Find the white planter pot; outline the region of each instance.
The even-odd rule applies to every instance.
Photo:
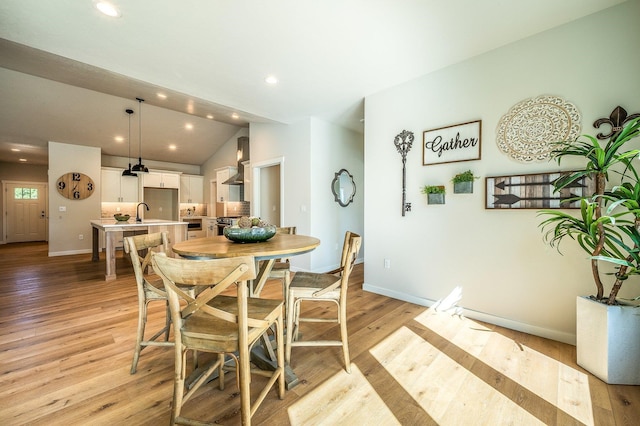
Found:
[[[640,307],[626,306],[611,306],[596,302],[586,297],[577,297],[577,364],[584,368],[608,384],[640,385]]]

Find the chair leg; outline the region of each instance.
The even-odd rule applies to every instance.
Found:
[[[166,302],[165,323],[165,341],[169,341],[170,328],[171,324],[171,316],[169,304],[169,303],[168,299]]]
[[[239,386],[240,390],[241,418],[242,425],[251,425],[250,386],[251,379],[250,372],[249,348],[245,345],[241,345],[239,349],[239,356],[237,362],[237,367],[239,370],[239,375],[240,381]]]
[[[343,304],[339,307],[338,311],[340,324],[340,328],[342,344],[343,352],[345,363],[345,368],[348,373],[351,373],[351,368],[349,352],[348,343],[347,323],[346,318],[346,308],[343,301]]]
[[[183,401],[186,371],[186,350],[182,349],[176,348],[175,352],[174,383],[174,391],[171,418],[171,425],[174,425],[181,412],[182,405]]]
[[[135,374],[137,370],[137,365],[142,347],[142,341],[144,337],[145,328],[146,324],[147,310],[147,303],[143,301],[139,304],[138,326],[137,331],[136,342],[132,364],[130,374]]]
[[[218,357],[220,364],[218,371],[219,377],[219,388],[220,390],[224,390],[224,385],[225,373],[224,369],[225,365],[225,355],[223,354],[219,354]]]
[[[285,362],[290,365],[291,351],[291,347],[293,331],[294,314],[295,306],[295,298],[291,299],[293,300],[289,300],[289,305],[287,306],[286,323],[287,324],[286,329],[287,330],[286,334],[285,357]]]
[[[284,370],[285,372],[284,351],[284,332],[283,328],[284,324],[283,317],[281,314],[278,318],[276,328],[277,350],[277,363],[280,373],[278,380],[279,387],[278,391],[278,395],[280,399],[284,399],[285,389],[285,377]]]

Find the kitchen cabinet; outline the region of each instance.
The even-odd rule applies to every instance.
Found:
[[[138,202],[138,177],[122,176],[122,169],[108,168],[101,168],[101,202],[130,202],[134,203]]]
[[[204,194],[203,181],[203,176],[191,175],[180,175],[180,202],[185,203],[202,204],[204,199],[203,194]]]
[[[203,219],[203,227],[205,227],[206,237],[214,236],[218,235],[217,219],[213,218],[205,218],[207,219]]]
[[[240,201],[240,189],[238,185],[221,184],[225,181],[237,173],[237,167],[233,166],[229,166],[216,170],[216,176],[217,202],[236,201]]]
[[[180,189],[180,173],[164,172],[153,172],[145,173],[139,173],[142,177],[144,187],[170,188]]]

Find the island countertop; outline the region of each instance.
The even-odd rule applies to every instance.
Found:
[[[137,223],[134,218],[130,218],[129,221],[119,221],[109,218],[103,218],[90,221],[92,228],[92,261],[99,261],[99,231],[105,232],[105,250],[106,270],[105,279],[107,281],[116,279],[116,255],[115,251],[116,241],[116,235],[123,233],[126,235],[129,231],[132,235],[139,233],[167,232],[169,240],[168,254],[172,256],[172,250],[173,244],[183,241],[187,238],[187,232],[188,222],[158,219],[148,219]]]

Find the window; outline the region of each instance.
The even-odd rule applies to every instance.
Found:
[[[14,191],[14,199],[30,199],[37,200],[38,198],[38,189],[36,188],[15,188]]]

